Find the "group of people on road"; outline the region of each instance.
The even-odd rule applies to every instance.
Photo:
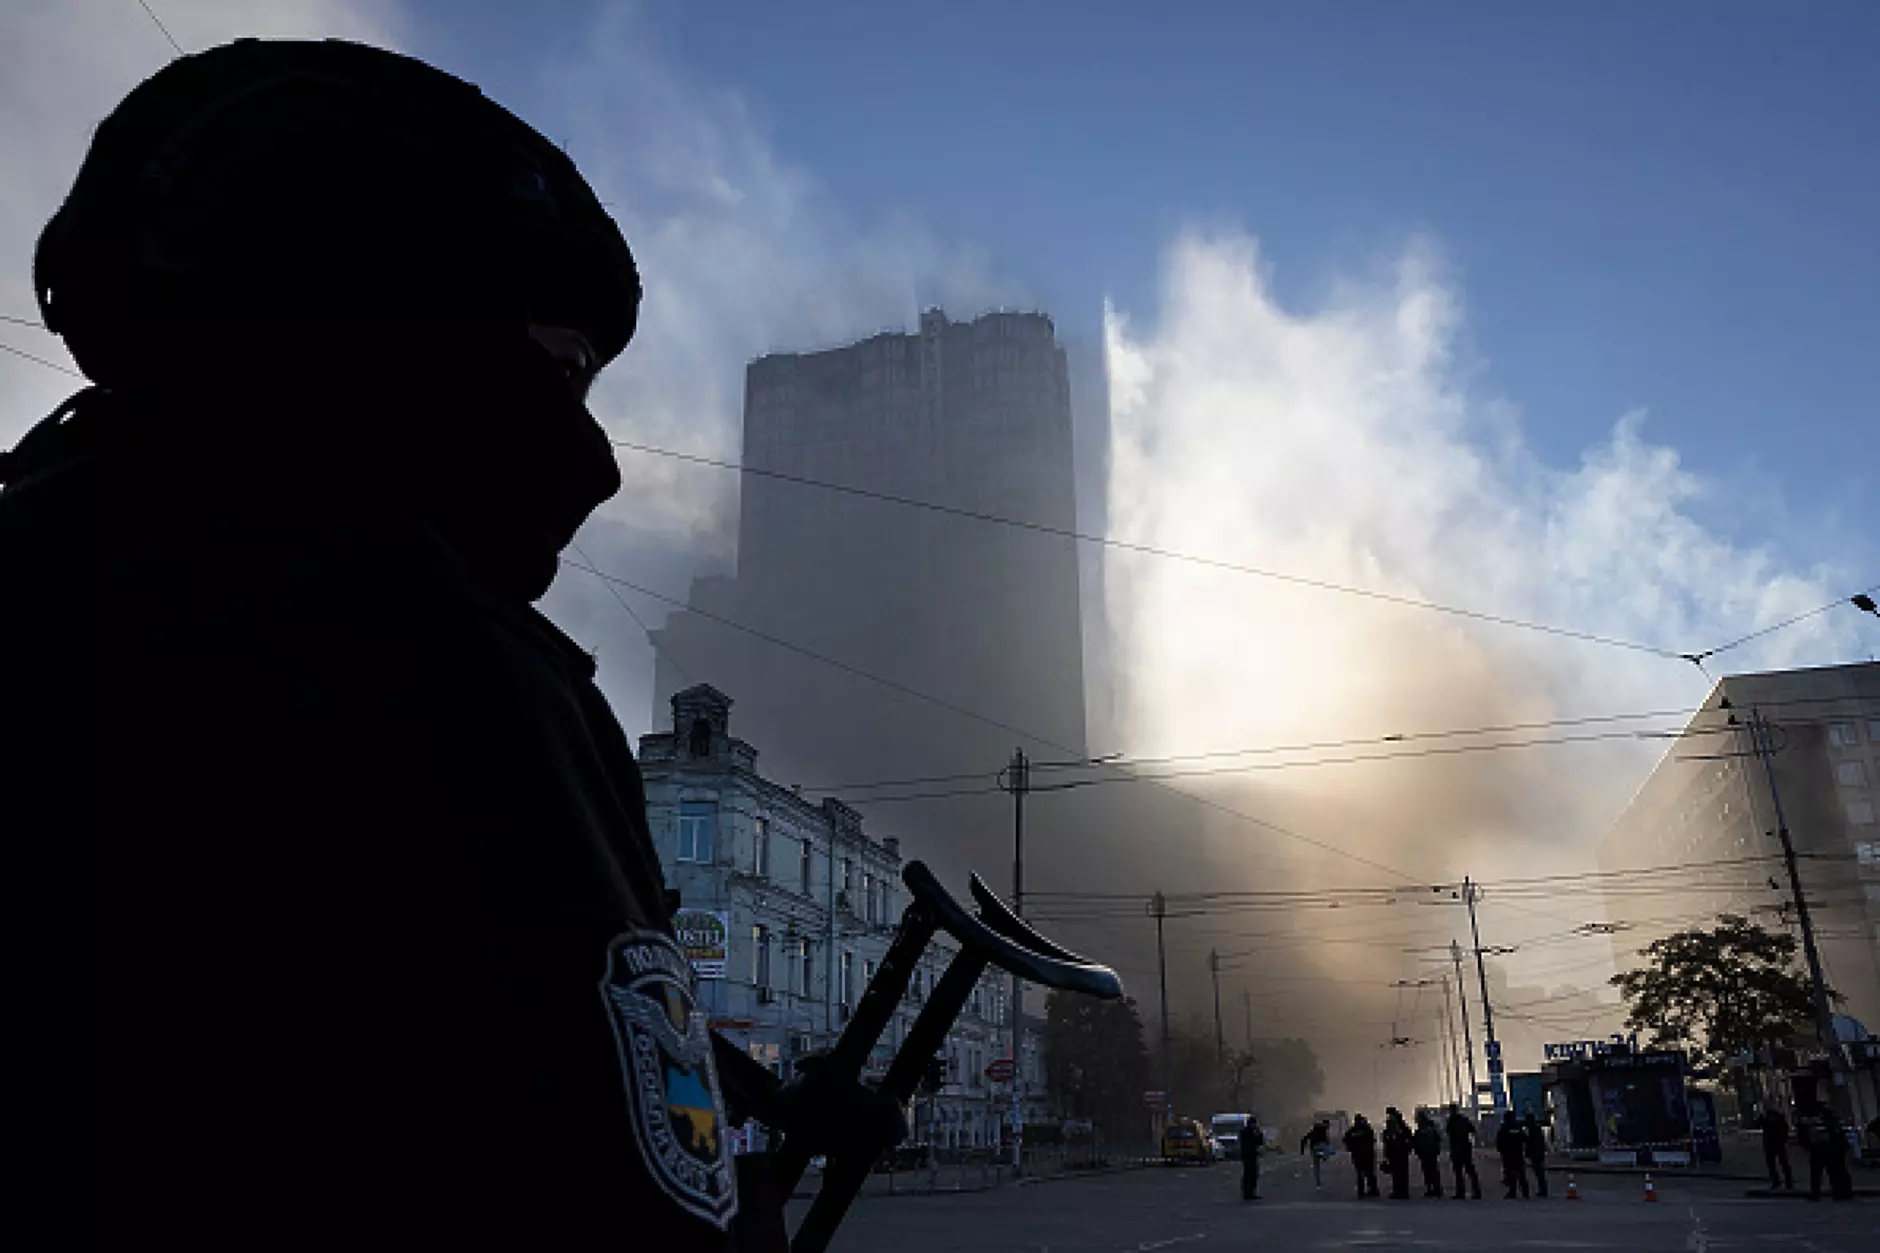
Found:
[[[1359,1198],[1379,1197],[1378,1158],[1380,1148],[1390,1183],[1389,1199],[1410,1199],[1412,1157],[1420,1164],[1424,1198],[1447,1196],[1441,1160],[1446,1147],[1454,1183],[1453,1199],[1482,1199],[1481,1181],[1474,1159],[1480,1136],[1477,1125],[1452,1103],[1441,1125],[1429,1111],[1417,1111],[1414,1128],[1397,1107],[1387,1107],[1382,1134],[1360,1112],[1340,1139],[1352,1162]],[[1494,1138],[1494,1149],[1500,1157],[1506,1198],[1547,1196],[1545,1132],[1531,1111],[1520,1119],[1505,1118]],[[1301,1139],[1300,1149],[1312,1163],[1315,1190],[1323,1190],[1323,1163],[1335,1154],[1329,1120],[1318,1120]]]
[[[1819,1199],[1825,1177],[1832,1199],[1841,1200],[1853,1197],[1852,1179],[1848,1166],[1850,1147],[1846,1132],[1836,1112],[1820,1103],[1797,1110],[1793,1135],[1800,1140],[1808,1159],[1811,1199]],[[1770,1105],[1758,1122],[1771,1191],[1794,1191],[1794,1178],[1787,1147],[1792,1137],[1791,1122],[1778,1106]],[[1880,1118],[1868,1130],[1880,1140]]]

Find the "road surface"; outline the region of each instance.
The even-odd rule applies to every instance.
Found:
[[[1766,1253],[1873,1253],[1880,1248],[1880,1202],[1748,1198],[1741,1182],[1659,1179],[1657,1204],[1645,1203],[1637,1176],[1579,1176],[1582,1201],[1564,1201],[1565,1175],[1555,1174],[1551,1200],[1504,1201],[1497,1186],[1483,1202],[1356,1200],[1345,1169],[1328,1169],[1326,1191],[1316,1194],[1297,1157],[1283,1157],[1267,1170],[1260,1202],[1240,1202],[1237,1166],[1158,1168],[1006,1187],[982,1193],[868,1198],[858,1201],[835,1241],[832,1253],[939,1253],[956,1250],[978,1253],[1211,1253],[1257,1249],[1306,1250],[1661,1250],[1690,1253],[1760,1250]]]

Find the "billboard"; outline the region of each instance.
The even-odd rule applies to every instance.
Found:
[[[726,976],[730,930],[728,913],[683,908],[675,912],[672,920],[675,938],[700,979],[720,979]]]

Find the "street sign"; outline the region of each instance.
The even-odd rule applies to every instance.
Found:
[[[1159,1107],[1166,1103],[1166,1093],[1160,1090],[1148,1090],[1143,1093],[1144,1104],[1148,1106]]]
[[[691,909],[680,909],[674,913],[671,920],[675,936],[698,977],[702,979],[721,979],[725,977],[728,959],[729,935],[729,913]]]
[[[999,1058],[993,1060],[985,1069],[985,1076],[994,1083],[1001,1083],[1010,1082],[1015,1076],[1015,1064],[1010,1058]]]

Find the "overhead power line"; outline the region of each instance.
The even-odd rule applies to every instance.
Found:
[[[86,377],[79,372],[59,363],[4,343],[0,343],[0,350],[35,363],[71,377],[82,379]]]
[[[808,658],[915,699],[1067,754],[1077,752],[1072,748],[1025,729],[831,657],[642,586],[589,565],[562,558],[562,562],[666,604]],[[1414,877],[1397,868],[1208,798],[1159,782],[1158,787],[1178,797],[1331,854],[1380,870],[1406,882]]]
[[[1083,769],[1098,767],[1130,768],[1349,747],[1361,747],[1602,724],[1672,718],[1688,721],[1708,713],[1727,713],[1723,710],[1679,708],[1581,716],[1470,727],[1230,748],[1191,753],[1150,756],[1115,754],[1060,761],[1040,761],[1029,763],[1034,772]],[[860,791],[955,782],[992,781],[997,777],[993,770],[833,784],[803,785],[806,792],[843,796]],[[1866,701],[1865,697],[1844,695],[1757,702],[1765,710],[1828,704],[1840,706]],[[1689,730],[1625,732],[1621,734],[1655,738],[1682,737]],[[1718,734],[1733,728],[1722,726],[1698,729],[1697,734]],[[1859,715],[1864,710],[1841,710],[1842,716]]]
[[[140,5],[168,42],[178,57],[186,55],[184,50],[146,0],[137,0]]]
[[[614,446],[646,454],[978,522],[1009,527],[1143,555],[1360,598],[1681,660],[1689,655],[1653,645],[1377,590],[1109,537],[1058,526],[780,471],[614,438]]]
[[[1739,645],[1823,613],[1851,599],[1846,596],[1728,643],[1700,651],[1681,650],[1470,608],[1221,559],[938,502],[656,446],[613,437],[614,447],[691,464],[988,524],[1012,528],[1143,555],[1365,599],[1673,659],[1689,661],[1701,668],[1703,661]],[[1865,595],[1880,589],[1878,584],[1858,594]]]

